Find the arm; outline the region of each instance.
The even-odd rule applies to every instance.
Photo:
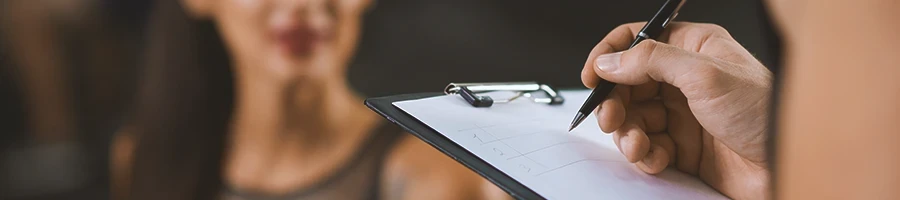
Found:
[[[457,162],[416,138],[409,136],[404,136],[391,151],[386,160],[381,182],[381,193],[383,199],[510,199],[509,195]]]

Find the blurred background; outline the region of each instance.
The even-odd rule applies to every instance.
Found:
[[[119,129],[134,103],[144,49],[147,21],[153,2],[148,0],[0,0],[0,199],[106,199],[109,191],[109,146],[113,133]],[[578,75],[591,48],[611,30],[620,24],[646,20],[655,13],[662,0],[566,0],[548,1],[526,0],[376,0],[372,9],[365,14],[360,45],[348,73],[351,87],[368,97],[405,93],[439,91],[450,82],[537,81],[564,88],[582,88]],[[739,42],[764,63],[771,63],[757,1],[690,0],[683,9],[677,20],[715,23],[727,28]]]

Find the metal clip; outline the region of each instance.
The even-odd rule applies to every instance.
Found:
[[[449,95],[458,94],[464,98],[467,102],[475,107],[489,107],[496,103],[508,103],[519,98],[524,97],[531,99],[534,103],[542,103],[552,105],[562,104],[565,100],[556,90],[549,86],[544,84],[539,84],[535,82],[500,82],[498,83],[451,83],[444,89],[444,93]],[[494,91],[508,91],[517,93],[513,97],[497,100],[492,99],[490,96],[479,96],[478,93],[492,92]],[[542,91],[548,97],[536,97],[530,93]]]

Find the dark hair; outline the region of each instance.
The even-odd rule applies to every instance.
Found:
[[[221,185],[221,165],[233,102],[233,78],[227,52],[213,22],[193,19],[182,7],[178,0],[160,0],[155,3],[149,23],[145,59],[146,64],[140,72],[139,90],[128,131],[136,136],[137,144],[132,161],[131,180],[129,191],[130,199],[214,199]]]

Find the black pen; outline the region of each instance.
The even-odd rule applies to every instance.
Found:
[[[667,26],[669,22],[673,20],[678,14],[678,12],[686,0],[667,0],[655,15],[651,18],[637,35],[635,39],[629,48],[631,48],[639,44],[642,40],[658,37]],[[613,90],[616,84],[600,78],[600,83],[593,90],[579,110],[571,124],[569,131],[573,130],[575,128],[596,108],[600,105]]]

